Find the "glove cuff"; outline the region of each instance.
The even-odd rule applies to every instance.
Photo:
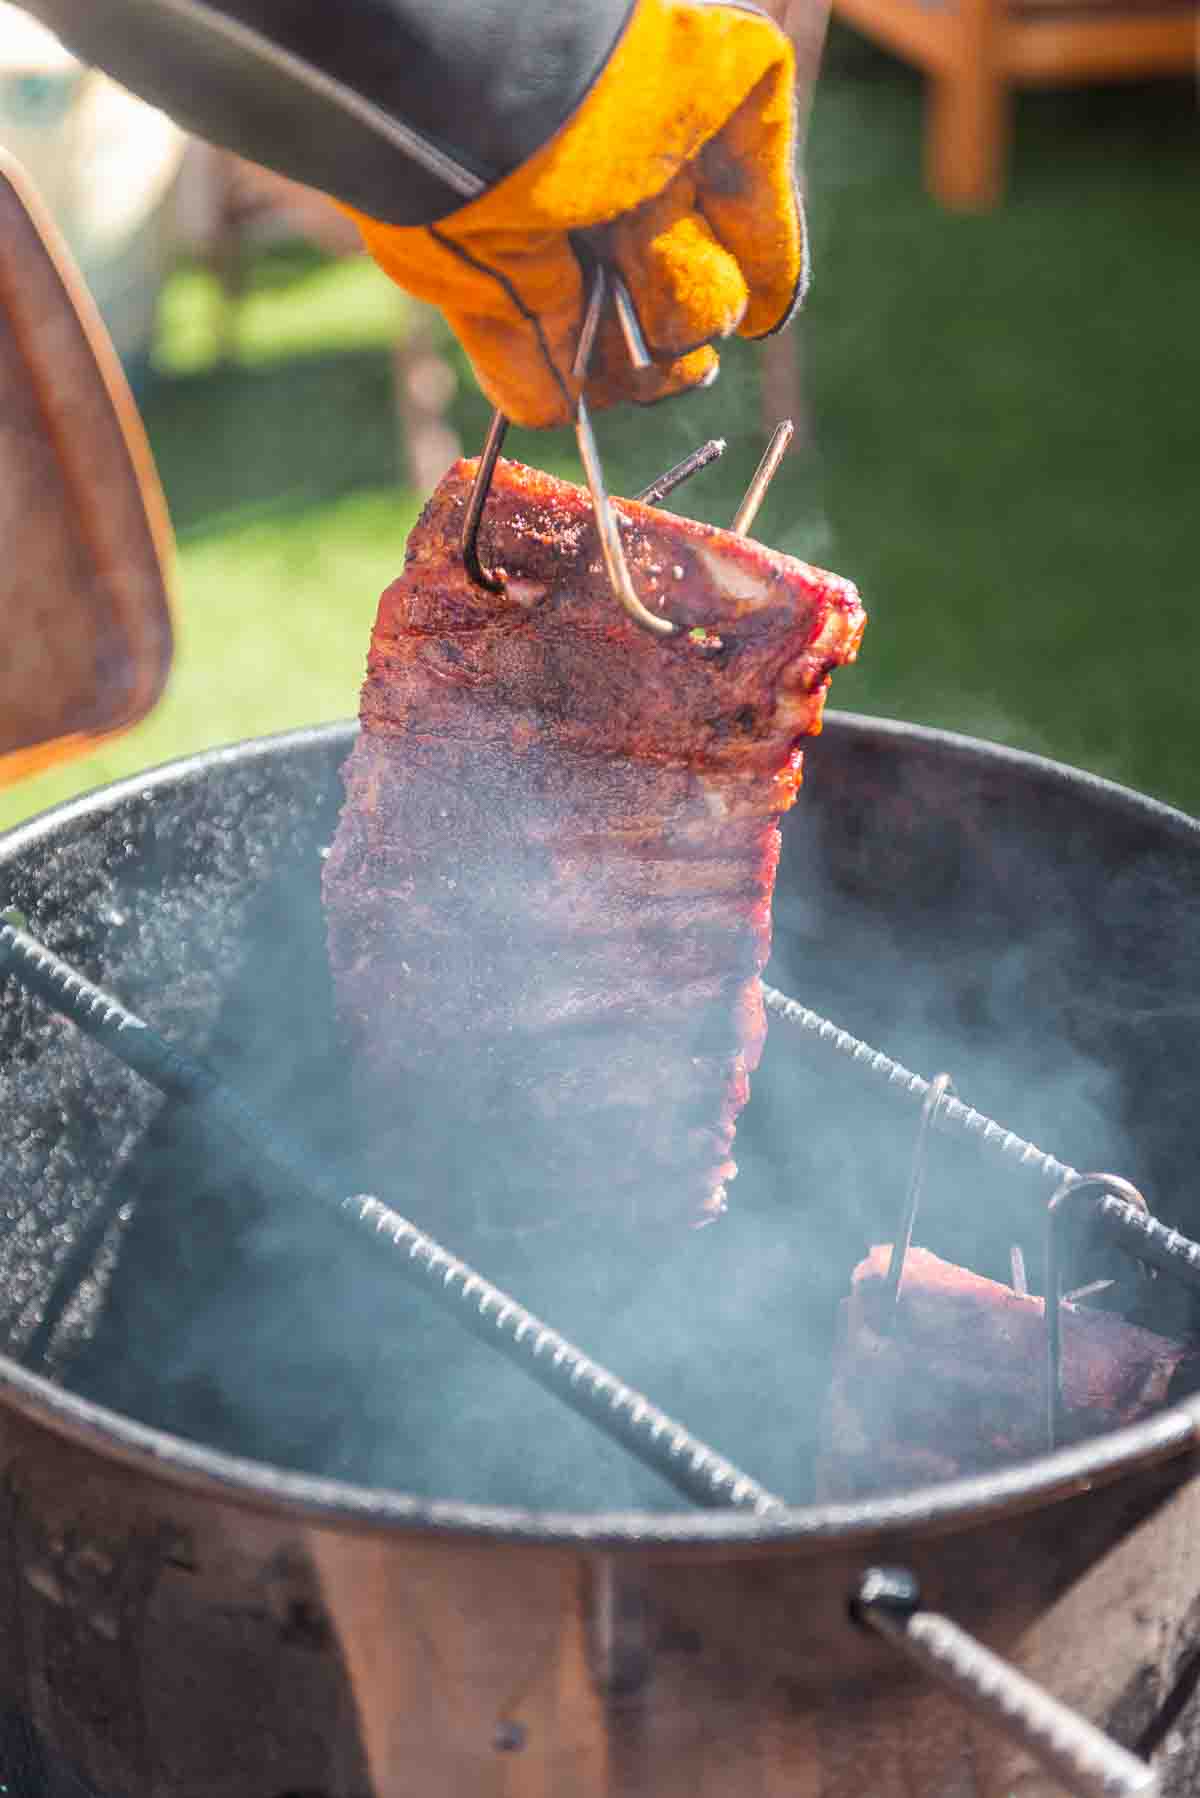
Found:
[[[456,237],[494,231],[574,231],[608,223],[661,192],[721,129],[754,90],[764,83],[766,108],[794,143],[794,54],[788,36],[765,15],[736,5],[696,4],[694,0],[640,0],[604,68],[574,114],[534,156],[482,196],[440,221],[440,229]]]
[[[791,308],[802,268],[803,239],[794,184],[794,61],[790,40],[770,19],[752,9],[704,0],[639,0],[621,39],[584,101],[548,143],[496,186],[427,229],[397,228],[355,215],[371,254],[400,285],[443,308],[492,398],[521,423],[550,424],[569,416],[575,385],[571,372],[584,300],[578,233],[599,232],[598,254],[612,257],[622,233],[634,239],[616,259],[631,285],[635,307],[644,288],[657,372],[642,382],[599,359],[592,372],[606,399],[656,397],[711,375],[711,352],[700,366],[686,353],[733,328],[755,336],[778,326]],[[667,271],[673,307],[681,315],[655,334],[652,291],[661,280],[660,206],[652,205],[674,182],[687,189],[706,253]]]

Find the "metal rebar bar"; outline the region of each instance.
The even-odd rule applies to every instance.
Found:
[[[869,1568],[850,1603],[853,1618],[885,1639],[957,1699],[1033,1757],[1067,1791],[1079,1798],[1154,1798],[1160,1784],[1154,1768],[1118,1744],[1080,1714],[1061,1703],[946,1616],[924,1609],[915,1577],[904,1568]]]
[[[121,1002],[65,962],[14,921],[0,921],[0,976],[9,975],[171,1098],[188,1103],[223,1145],[231,1135],[257,1168],[309,1200],[333,1208],[356,1229],[384,1236],[401,1252],[397,1264],[404,1275],[460,1323],[699,1506],[747,1510],[762,1515],[782,1509],[784,1503],[702,1441],[405,1218],[371,1195],[345,1196],[212,1068],[166,1040]]]
[[[1106,1236],[1132,1258],[1149,1263],[1200,1293],[1200,1244],[1163,1224],[1151,1214],[1110,1195],[1092,1200],[1095,1216]],[[805,1035],[866,1072],[910,1103],[924,1105],[933,1083],[765,982],[762,996],[769,1012],[804,1031]],[[1057,1187],[1080,1180],[1080,1171],[952,1096],[945,1096],[931,1123],[942,1134],[970,1137],[982,1148]]]
[[[1200,1292],[1200,1244],[1161,1222],[1150,1213],[1110,1192],[1096,1201],[1096,1215],[1101,1224],[1111,1233],[1119,1232],[1123,1244],[1131,1254]]]
[[[722,456],[727,446],[725,439],[710,439],[633,496],[638,502],[649,505],[656,505],[694,475]]]
[[[762,996],[769,1012],[802,1030],[810,1038],[863,1069],[887,1087],[914,1104],[924,1104],[933,1083],[765,982]],[[1077,1174],[1077,1170],[949,1094],[939,1107],[932,1126],[942,1134],[971,1136],[983,1147],[1056,1185]]]
[[[429,1293],[478,1338],[502,1350],[508,1358],[700,1506],[747,1509],[761,1516],[783,1509],[783,1503],[598,1363],[411,1223],[370,1195],[355,1195],[342,1201],[342,1210],[387,1239],[400,1251],[403,1265]]]

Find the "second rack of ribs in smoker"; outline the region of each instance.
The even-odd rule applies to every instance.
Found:
[[[668,640],[650,637],[613,603],[585,490],[503,461],[492,483],[481,541],[486,566],[505,571],[500,594],[472,585],[462,565],[458,535],[475,465],[459,462],[441,483],[410,537],[405,573],[381,597],[361,705],[362,732],[345,768],[346,801],[324,879],[331,961],[363,1122],[383,1167],[392,1152],[410,1166],[414,1131],[451,1159],[464,1140],[486,1145],[483,1168],[464,1167],[459,1201],[469,1222],[519,1229],[602,1214],[620,1229],[704,1222],[722,1209],[737,1115],[766,1035],[759,976],[768,954],[779,817],[793,802],[801,779],[800,739],[818,729],[831,669],[855,656],[864,618],[852,585],[727,532],[623,501],[623,540],[638,593],[680,627]]]

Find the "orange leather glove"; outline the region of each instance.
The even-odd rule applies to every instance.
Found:
[[[580,386],[571,373],[588,293],[583,263],[591,254],[617,268],[630,291],[654,365],[635,372],[611,314],[600,328],[584,393],[594,409],[629,400],[645,403],[712,381],[719,365],[712,339],[766,336],[787,322],[803,290],[806,269],[803,224],[794,175],[794,75],[791,42],[771,20],[752,10],[711,0],[640,0],[613,53],[580,108],[540,151],[483,195],[429,227],[392,227],[350,209],[375,260],[402,288],[442,308],[490,400],[520,425],[549,426],[569,421]]]

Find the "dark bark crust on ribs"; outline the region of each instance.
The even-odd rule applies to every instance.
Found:
[[[382,596],[361,703],[362,735],[345,769],[347,800],[324,877],[331,961],[365,1121],[381,1153],[411,1157],[414,1124],[435,1161],[477,1135],[486,1165],[459,1156],[464,1220],[504,1227],[606,1217],[628,1227],[702,1220],[720,1206],[736,1121],[766,1032],[758,976],[768,954],[779,817],[800,783],[799,738],[817,729],[831,667],[854,657],[863,620],[850,585],[718,530],[628,503],[625,540],[636,588],[682,627],[669,641],[653,639],[622,614],[608,589],[585,491],[504,462],[494,478],[481,545],[485,561],[508,575],[499,597],[471,585],[457,546],[473,464],[458,464],[440,485],[411,536],[405,574]],[[707,646],[686,636],[692,626],[708,629]],[[442,1210],[425,1221],[449,1230]]]
[[[851,1294],[842,1307],[818,1478],[818,1498],[828,1501],[856,1499],[999,1467],[1044,1451],[1046,1444],[1046,1362],[1044,1301],[956,1266],[921,1248],[910,1249],[894,1326],[885,1311],[891,1245],[876,1245],[854,1271]],[[1064,1413],[1063,1442],[1075,1441],[1134,1422],[1166,1401],[1171,1382],[1197,1355],[1197,1345],[1168,1339],[1110,1313],[1064,1303],[1062,1324]]]

